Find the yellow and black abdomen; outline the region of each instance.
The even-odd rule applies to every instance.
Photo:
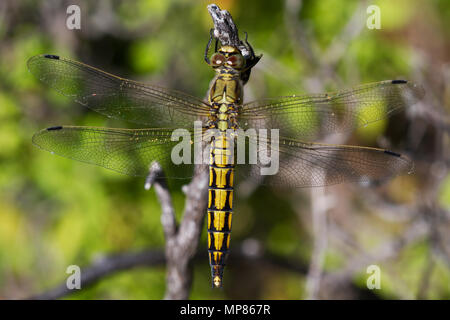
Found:
[[[218,287],[222,286],[223,271],[228,253],[229,249],[232,222],[233,206],[233,191],[234,169],[234,153],[230,145],[229,137],[224,134],[215,138],[211,143],[211,153],[209,171],[209,187],[207,220],[208,232],[208,250],[213,282],[213,286]]]

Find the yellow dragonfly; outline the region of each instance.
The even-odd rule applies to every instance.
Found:
[[[32,141],[41,148],[64,157],[101,166],[130,176],[147,176],[151,162],[158,161],[168,178],[190,178],[195,161],[173,162],[173,151],[184,136],[191,142],[197,138],[209,145],[209,191],[207,215],[208,247],[213,287],[222,287],[224,266],[229,252],[233,210],[234,169],[240,177],[257,179],[267,184],[295,187],[322,186],[351,181],[358,182],[380,181],[411,170],[412,162],[404,156],[392,151],[367,147],[315,143],[307,141],[325,134],[350,131],[401,111],[421,98],[425,92],[417,84],[403,80],[392,80],[373,83],[334,93],[278,97],[243,103],[243,85],[249,78],[251,70],[261,57],[255,55],[250,45],[244,41],[250,55],[244,56],[237,47],[226,45],[216,47],[211,57],[205,56],[206,63],[217,73],[210,85],[207,101],[170,89],[125,79],[79,62],[48,54],[35,56],[29,59],[28,68],[39,80],[62,94],[87,107],[108,117],[127,120],[147,127],[143,129],[131,129],[73,126],[55,126],[36,132]],[[250,130],[276,129],[279,137],[275,142],[267,137],[260,137],[256,140],[248,136],[247,146],[255,144],[257,152],[267,151],[278,156],[276,173],[262,176],[261,172],[271,164],[260,162],[238,165],[235,156],[236,149],[230,148],[243,132]],[[185,130],[175,140],[173,133],[181,128]],[[200,121],[200,133],[194,129],[194,121]],[[216,129],[214,136],[203,134],[210,129]],[[265,142],[263,147],[255,142]],[[211,38],[206,51],[210,50]]]

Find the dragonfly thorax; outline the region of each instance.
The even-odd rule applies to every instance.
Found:
[[[239,106],[242,104],[243,96],[243,84],[239,74],[237,71],[232,72],[220,71],[211,84],[208,97],[208,102],[211,107],[210,114],[210,127],[218,128],[219,130],[224,131],[230,128],[237,129],[237,123],[236,118]]]

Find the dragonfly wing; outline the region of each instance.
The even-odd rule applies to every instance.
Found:
[[[312,139],[329,133],[350,131],[389,116],[404,109],[422,98],[424,94],[423,88],[414,83],[403,80],[390,80],[359,86],[347,91],[334,93],[311,95],[291,96],[259,100],[242,105],[239,117],[239,121],[241,129],[256,128],[280,129],[280,135],[303,139]]]
[[[174,178],[188,178],[192,176],[193,165],[180,163],[180,156],[182,152],[175,153],[176,161],[172,161],[172,149],[183,140],[189,145],[189,153],[194,149],[190,142],[193,137],[188,130],[181,131],[175,142],[171,140],[173,129],[127,129],[92,127],[59,126],[45,129],[38,132],[33,136],[33,143],[41,148],[58,155],[83,162],[97,165],[125,174],[133,176],[147,176],[152,161],[158,161],[164,170],[167,177]]]
[[[109,117],[128,120],[129,121],[154,127],[177,126],[193,127],[193,120],[205,120],[209,113],[209,106],[201,100],[181,92],[121,78],[79,62],[52,55],[39,55],[28,59],[28,67],[31,73],[43,82],[62,94],[71,98],[77,102]]]
[[[369,183],[382,181],[399,174],[412,171],[413,167],[411,160],[399,154],[383,149],[364,147],[340,145],[331,145],[305,142],[281,137],[278,145],[271,145],[267,140],[264,144],[260,140],[255,148],[258,152],[258,159],[257,164],[244,166],[239,175],[252,178],[265,184],[286,187],[303,187],[332,185],[344,182],[365,182]],[[271,162],[260,163],[266,155],[275,159]],[[262,175],[263,171],[267,175]],[[276,173],[271,175],[266,173]]]

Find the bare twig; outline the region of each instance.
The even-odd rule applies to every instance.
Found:
[[[196,169],[192,180],[186,189],[186,200],[184,212],[182,220],[176,236],[166,239],[167,275],[167,285],[165,299],[187,299],[189,295],[192,278],[191,271],[189,265],[197,249],[207,203],[207,181],[208,173],[204,166],[199,165]]]
[[[248,57],[252,55],[252,52],[250,52],[248,47],[239,39],[239,35],[238,30],[234,22],[230,13],[226,10],[221,10],[216,4],[212,4],[207,6],[209,12],[213,21],[214,25],[214,37],[220,41],[222,45],[228,45],[233,46],[238,48],[244,57]]]
[[[149,174],[147,177],[145,185],[145,189],[149,190],[153,184],[158,199],[161,205],[162,212],[161,217],[161,221],[163,228],[165,236],[166,241],[174,237],[176,233],[176,229],[175,212],[165,178],[163,170],[157,162],[153,162],[150,167]]]
[[[182,220],[178,229],[176,224],[175,213],[163,171],[157,162],[153,162],[150,168],[149,174],[146,180],[145,187],[147,190],[154,186],[156,194],[162,208],[161,222],[164,230],[165,238],[165,256],[167,264],[166,275],[167,273],[167,283],[165,299],[187,299],[189,295],[192,278],[189,265],[196,252],[201,231],[204,214],[206,206],[207,172],[202,166],[198,166],[194,172],[194,176],[191,182],[186,188],[186,201],[185,208]]]
[[[165,262],[164,253],[160,250],[147,250],[141,252],[133,253],[117,254],[97,259],[92,265],[81,269],[81,288],[83,289],[90,286],[104,278],[112,274],[125,270],[129,270],[138,267],[152,267],[163,266]],[[48,291],[31,297],[28,299],[48,300],[61,298],[76,292],[77,290],[68,289],[65,281],[63,283]]]
[[[148,249],[138,252],[122,254],[115,254],[97,259],[92,265],[81,268],[81,285],[83,289],[93,285],[106,277],[125,270],[142,267],[155,267],[164,266],[166,262],[165,256],[165,252],[159,249]],[[252,261],[252,263],[269,265],[274,266],[302,274],[306,273],[307,267],[302,261],[298,261],[296,257],[284,257],[261,250],[258,255],[250,254],[243,245],[237,245],[233,251],[233,255],[230,259],[230,262],[247,260]],[[73,290],[67,288],[66,281],[54,288],[41,294],[30,297],[29,299],[33,299],[48,300],[62,298],[79,291]],[[202,263],[207,259],[206,252],[203,251],[193,255],[192,260]]]
[[[119,272],[138,268],[161,267],[165,265],[165,252],[160,249],[147,249],[143,251],[123,254],[114,254],[97,259],[94,263],[81,269],[81,290],[85,289],[93,285],[102,280],[106,277],[111,276]],[[248,246],[244,243],[234,246],[233,255],[231,255],[229,260],[230,264],[246,262],[251,262],[251,265],[256,265],[268,267],[274,267],[282,269],[302,275],[306,274],[308,270],[306,263],[298,259],[297,255],[286,257],[266,251],[261,248],[256,253],[248,250]],[[45,300],[51,300],[65,297],[80,291],[68,289],[65,281],[54,288],[40,294],[31,297],[28,299]],[[355,296],[377,298],[374,296],[370,296],[370,292],[363,291],[356,286],[349,286]],[[207,257],[206,252],[203,251],[196,253],[192,260],[194,262],[203,263]]]
[[[320,287],[320,283],[322,275],[324,258],[328,240],[327,231],[327,212],[331,206],[331,196],[325,194],[325,188],[311,188],[311,212],[313,224],[314,240],[314,244],[312,257],[306,281],[306,290],[308,299],[317,299]]]
[[[217,5],[212,4],[207,7],[213,21],[214,25],[214,36],[224,45],[239,46],[240,42],[239,40],[237,27],[235,25],[229,12],[225,10],[221,10]]]

